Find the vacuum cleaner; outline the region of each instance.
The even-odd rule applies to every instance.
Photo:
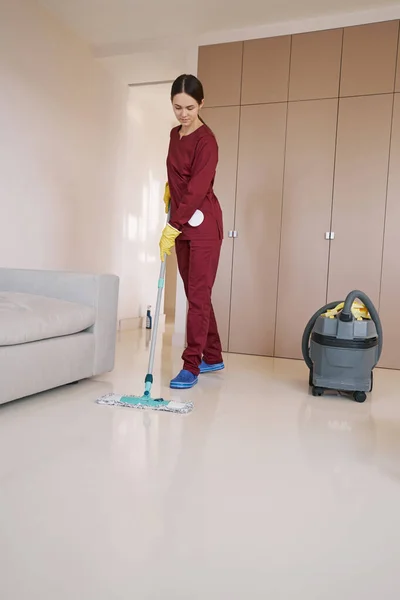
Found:
[[[354,290],[348,294],[341,311],[333,311],[341,302],[332,302],[321,308],[310,319],[304,331],[302,339],[302,351],[303,357],[310,371],[309,382],[313,396],[322,396],[325,391],[336,391],[351,394],[356,402],[365,402],[368,392],[372,391],[373,385],[373,370],[380,359],[383,343],[383,338],[381,322],[377,311],[372,302],[366,294],[358,290]],[[356,300],[360,301],[367,310],[368,318],[356,318],[353,313],[353,304]]]

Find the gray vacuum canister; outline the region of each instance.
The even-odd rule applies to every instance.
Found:
[[[335,317],[326,316],[326,312],[341,303],[331,303],[322,308],[311,318],[304,331],[302,342],[302,352],[305,361],[310,370],[310,378],[309,382],[314,396],[322,396],[325,391],[333,390],[341,392],[351,393],[357,402],[364,402],[366,398],[366,393],[371,391],[373,386],[373,371],[378,363],[382,351],[383,337],[382,328],[379,316],[372,302],[363,292],[356,290],[347,295],[343,309]],[[367,309],[371,318],[367,318],[360,320],[355,319],[352,313],[352,304],[357,299],[361,300]]]
[[[315,323],[310,342],[310,356],[313,363],[313,385],[318,388],[338,390],[352,392],[369,392],[372,386],[371,373],[378,360],[378,342],[376,326],[371,320],[343,322],[336,318],[328,318],[320,316]]]

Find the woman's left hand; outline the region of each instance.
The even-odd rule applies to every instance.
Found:
[[[165,185],[165,190],[163,199],[165,206],[165,213],[168,214],[170,207],[170,202],[171,198],[169,185],[168,181]]]

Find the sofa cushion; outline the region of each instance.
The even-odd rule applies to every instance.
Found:
[[[95,308],[85,305],[42,296],[23,293],[1,291],[0,296],[0,346],[7,346],[42,340],[50,338],[74,334],[85,330],[95,324]]]

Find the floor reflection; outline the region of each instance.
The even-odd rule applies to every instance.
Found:
[[[372,415],[371,402],[358,404],[346,397],[339,396],[316,398],[309,396],[302,406],[299,415],[299,432],[303,448],[310,465],[314,468],[319,469],[330,475],[335,486],[349,486],[349,477],[354,479],[359,470],[360,465],[373,465],[377,440],[377,425]]]

